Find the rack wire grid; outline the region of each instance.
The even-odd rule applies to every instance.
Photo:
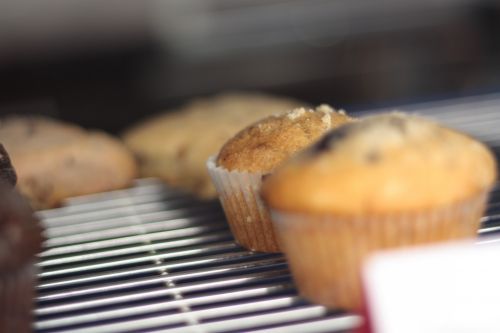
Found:
[[[220,205],[216,202],[200,202],[184,194],[176,192],[154,179],[137,180],[133,188],[70,199],[62,208],[37,212],[46,228],[47,241],[38,265],[40,269],[34,328],[38,333],[59,332],[93,332],[97,333],[130,332],[350,332],[361,324],[361,317],[341,310],[331,310],[307,302],[298,295],[286,264],[282,255],[249,252],[235,244],[226,224]],[[470,133],[487,143],[498,153],[500,149],[500,113],[500,95],[491,95],[474,98],[410,106],[405,109],[433,116],[443,122]],[[480,235],[493,235],[500,231],[500,190],[492,191],[487,214],[483,217]]]

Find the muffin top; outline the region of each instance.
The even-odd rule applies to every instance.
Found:
[[[399,113],[391,113],[367,117],[357,122],[350,123],[331,131],[318,142],[275,171],[264,183],[262,193],[264,198],[271,207],[282,211],[300,213],[334,213],[338,215],[387,214],[418,211],[460,202],[491,188],[496,180],[496,161],[486,146],[468,136],[444,127],[421,117]]]
[[[217,157],[217,165],[230,170],[253,172],[269,173],[277,166],[296,152],[308,146],[317,140],[327,131],[351,120],[343,110],[337,111],[326,105],[322,105],[314,109],[298,108],[288,112],[267,117],[245,128],[228,141],[222,148]]]

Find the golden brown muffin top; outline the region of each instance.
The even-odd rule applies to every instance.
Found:
[[[352,215],[383,214],[417,211],[434,208],[468,199],[491,188],[496,180],[496,163],[493,155],[486,146],[468,136],[444,127],[421,117],[399,113],[391,113],[368,117],[357,122],[350,123],[329,132],[323,139],[277,170],[263,184],[263,197],[271,207],[283,211],[301,213],[328,213]]]
[[[217,157],[217,164],[229,170],[268,173],[272,171],[275,167],[298,151],[303,149],[320,138],[325,132],[347,122],[351,119],[343,110],[337,112],[327,105],[322,105],[314,109],[298,108],[288,112],[268,117],[261,120],[245,128],[227,142],[222,148]]]

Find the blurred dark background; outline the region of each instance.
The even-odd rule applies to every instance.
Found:
[[[152,113],[177,106],[193,97],[229,90],[254,90],[296,97],[314,104],[324,102],[351,110],[482,93],[500,90],[500,1],[432,0],[330,0],[120,0],[1,0],[0,5],[0,113],[41,113],[73,121],[88,127],[97,127],[116,133]]]

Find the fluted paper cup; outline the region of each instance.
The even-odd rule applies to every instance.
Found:
[[[286,256],[299,291],[305,298],[328,307],[358,310],[362,307],[361,267],[365,259],[372,253],[378,250],[403,247],[436,242],[476,237],[480,224],[480,219],[484,211],[487,195],[483,193],[472,199],[445,207],[419,212],[381,216],[364,216],[350,217],[330,215],[319,216],[291,214],[272,210],[272,216],[282,249]]]
[[[215,156],[208,158],[207,165],[208,171],[217,191],[229,225],[237,243],[246,248],[254,251],[267,252],[280,252],[280,248],[277,241],[274,228],[271,222],[269,211],[263,202],[260,196],[260,190],[264,174],[260,173],[255,173],[235,171],[230,171],[222,167],[217,166],[215,162]]]

